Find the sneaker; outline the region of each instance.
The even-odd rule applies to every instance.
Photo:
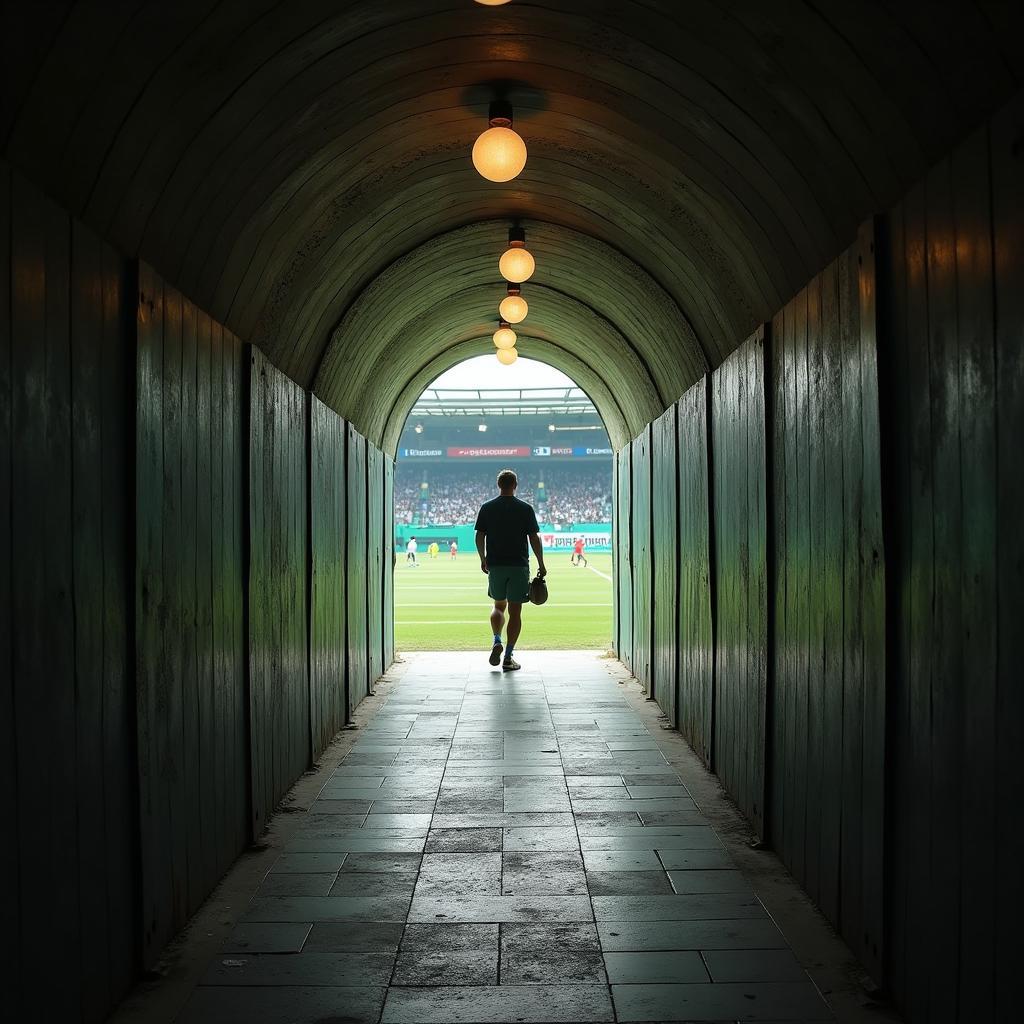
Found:
[[[489,659],[489,664],[492,666],[498,666],[503,650],[503,646],[500,642],[494,644]]]
[[[502,664],[502,670],[503,672],[519,670],[521,668],[520,664],[513,659],[506,657]]]

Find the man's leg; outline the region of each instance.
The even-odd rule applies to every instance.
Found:
[[[497,666],[501,658],[503,648],[501,640],[501,635],[504,624],[504,611],[508,602],[504,600],[495,600],[490,618],[493,636],[493,644],[489,663],[493,666]]]
[[[522,624],[521,614],[522,604],[509,601],[508,606],[508,623],[506,633],[506,645],[503,666],[504,670],[516,669],[520,667],[513,657],[514,648],[521,632]]]

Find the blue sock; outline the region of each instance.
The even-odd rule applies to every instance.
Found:
[[[501,635],[496,633],[493,636],[493,643],[496,645],[501,643]]]
[[[510,645],[506,647],[504,656],[507,660],[512,658],[513,651],[513,647]]]

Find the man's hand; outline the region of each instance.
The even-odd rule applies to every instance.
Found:
[[[489,573],[488,567],[487,558],[481,558],[480,565],[482,573],[487,574]]]
[[[545,577],[547,573],[546,567],[542,562],[538,564],[538,574],[541,578]]]

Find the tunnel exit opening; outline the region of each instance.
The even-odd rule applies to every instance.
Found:
[[[397,446],[394,494],[394,611],[396,651],[487,650],[493,635],[489,621],[492,605],[476,546],[474,529],[481,504],[498,495],[497,475],[510,468],[518,477],[517,496],[534,508],[544,549],[550,598],[544,608],[525,606],[523,634],[515,650],[608,650],[612,643],[613,597],[613,449],[603,419],[586,392],[560,370],[536,360],[523,359],[504,367],[490,355],[470,358],[437,377],[417,399],[406,420]],[[531,574],[537,571],[537,559],[531,555]]]

